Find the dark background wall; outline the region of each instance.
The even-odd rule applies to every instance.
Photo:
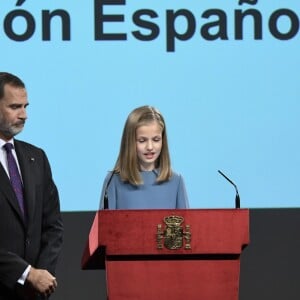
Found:
[[[240,300],[300,300],[300,209],[294,209],[250,209],[250,244],[243,252],[241,258]],[[80,265],[82,253],[87,240],[90,227],[94,218],[95,212],[65,212],[63,216],[65,228],[65,237],[64,246],[57,270],[57,277],[59,282],[59,286],[52,300],[64,300],[68,299],[77,300],[106,300],[105,272],[101,270],[82,270]]]

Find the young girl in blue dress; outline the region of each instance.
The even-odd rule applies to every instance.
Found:
[[[121,141],[120,151],[113,171],[109,172],[104,181],[101,195],[100,208],[117,209],[163,209],[188,208],[188,200],[185,185],[182,176],[174,172],[171,168],[167,137],[166,126],[164,119],[160,112],[156,108],[149,106],[144,106],[134,109],[129,115],[125,124]]]

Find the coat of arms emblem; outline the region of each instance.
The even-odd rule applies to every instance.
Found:
[[[171,215],[173,216],[168,216],[164,218],[165,228],[162,228],[162,225],[160,224],[157,225],[157,248],[162,249],[164,244],[164,247],[171,250],[176,249],[180,249],[185,245],[184,249],[191,249],[191,243],[190,245],[191,239],[190,226],[188,225],[185,226],[185,231],[182,225],[183,221],[184,223],[184,218],[180,216],[175,216]]]

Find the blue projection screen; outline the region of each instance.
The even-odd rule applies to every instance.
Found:
[[[184,176],[190,201],[191,208],[234,208],[235,189],[216,171],[220,170],[237,184],[241,198],[241,207],[299,207],[299,179],[300,151],[299,118],[300,113],[299,56],[299,30],[300,2],[293,0],[236,1],[198,0],[183,1],[109,0],[62,0],[41,1],[27,0],[5,0],[0,3],[0,20],[1,70],[16,74],[25,81],[29,95],[28,120],[24,131],[17,137],[42,147],[46,151],[52,167],[53,175],[60,192],[62,211],[98,210],[103,179],[113,167],[118,154],[123,125],[130,111],[144,104],[155,106],[163,113],[166,120],[173,169]]]

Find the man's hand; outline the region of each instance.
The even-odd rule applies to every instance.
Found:
[[[32,267],[31,268],[26,280],[32,287],[36,292],[46,297],[52,294],[55,290],[57,286],[57,282],[55,277],[46,270],[40,269],[36,269]]]

